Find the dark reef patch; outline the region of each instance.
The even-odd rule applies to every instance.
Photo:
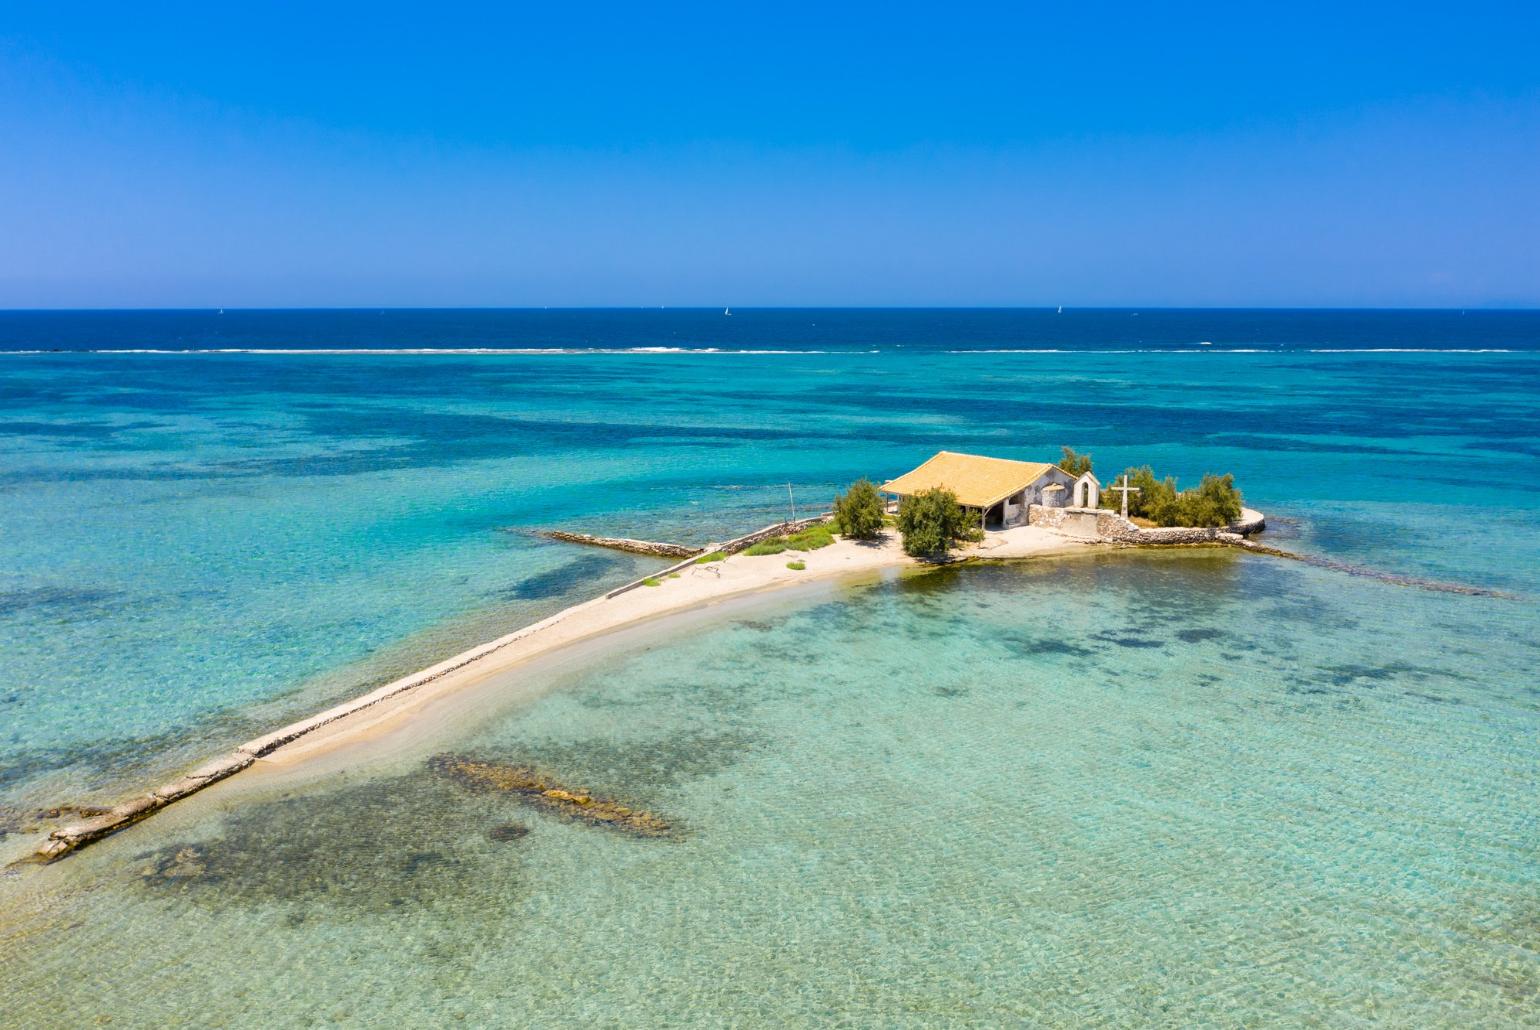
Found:
[[[1136,649],[1157,649],[1164,646],[1164,641],[1150,639],[1142,637],[1107,631],[1093,634],[1093,639],[1125,648]]]
[[[1012,635],[1004,635],[999,638],[1002,645],[1012,653],[1021,656],[1061,655],[1075,657],[1086,657],[1095,653],[1093,649],[1053,638],[1034,638]]]
[[[734,621],[733,626],[755,632],[772,632],[785,622],[785,619],[774,620],[754,619],[742,619]]]
[[[675,828],[659,815],[593,792],[587,788],[563,782],[543,770],[464,756],[443,754],[429,760],[428,767],[434,773],[476,794],[493,794],[510,796],[568,821],[597,826],[640,837],[661,838],[675,835]]]
[[[563,596],[590,583],[594,580],[628,564],[625,560],[594,554],[576,558],[552,570],[525,578],[500,594],[503,598],[513,600],[540,600]]]
[[[1224,638],[1229,635],[1226,631],[1217,628],[1201,627],[1196,627],[1179,630],[1176,634],[1177,638],[1185,643],[1196,643]]]
[[[664,803],[666,791],[679,784],[716,774],[738,762],[762,741],[749,733],[725,731],[705,731],[637,741],[617,741],[601,737],[568,741],[538,739],[519,742],[517,763],[549,770],[563,770],[563,777],[580,780],[591,789],[618,796],[622,795],[648,807]]]
[[[1459,705],[1463,703],[1455,699],[1428,693],[1416,691],[1405,691],[1404,696],[1439,704],[1452,705]]]
[[[0,618],[34,609],[44,609],[55,615],[61,613],[68,615],[77,614],[84,616],[92,613],[120,596],[121,591],[100,589],[56,587],[46,587],[0,591]]]
[[[502,904],[518,886],[517,869],[499,863],[492,877],[485,863],[491,846],[481,829],[489,819],[511,814],[511,807],[498,799],[444,789],[442,781],[423,772],[351,785],[326,794],[284,798],[246,807],[230,817],[218,839],[175,843],[141,855],[140,882],[147,891],[175,896],[214,910],[277,903],[326,907],[330,914],[391,912],[405,907],[473,910],[497,898]]]
[[[1423,683],[1433,680],[1446,680],[1469,681],[1469,676],[1444,669],[1401,662],[1393,662],[1380,665],[1371,665],[1350,663],[1320,667],[1323,682],[1339,687],[1366,684],[1371,686],[1399,680]]]

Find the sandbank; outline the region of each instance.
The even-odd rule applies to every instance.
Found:
[[[37,856],[51,860],[119,830],[167,806],[245,770],[283,775],[330,752],[408,730],[428,705],[496,678],[498,689],[517,689],[517,678],[508,675],[525,664],[642,623],[716,606],[731,599],[838,578],[855,578],[924,565],[903,553],[896,534],[889,532],[879,541],[866,543],[840,539],[822,549],[766,555],[735,554],[716,562],[680,564],[642,583],[606,593],[338,705],[247,742],[166,785],[118,805],[107,813],[55,829],[37,849]],[[959,549],[954,558],[1019,559],[1087,552],[1105,545],[1070,538],[1041,527],[1023,526],[989,534],[985,541]]]

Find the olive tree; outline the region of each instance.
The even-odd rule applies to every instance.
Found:
[[[938,486],[904,498],[900,505],[897,519],[904,551],[911,556],[936,558],[945,556],[956,542],[975,539],[976,533],[969,516],[958,503],[954,493]]]
[[[1092,455],[1088,453],[1081,454],[1068,446],[1061,447],[1062,456],[1057,465],[1060,469],[1072,476],[1078,477],[1092,471]]]
[[[885,505],[875,485],[868,479],[862,478],[851,485],[845,493],[836,496],[833,507],[835,528],[844,537],[859,540],[871,540],[879,537],[884,523]]]

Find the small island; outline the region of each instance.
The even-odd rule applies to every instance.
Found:
[[[497,677],[534,658],[644,621],[694,610],[731,598],[829,578],[868,575],[976,559],[999,560],[1039,559],[1134,545],[1246,545],[1245,536],[1264,527],[1262,514],[1242,507],[1231,476],[1207,476],[1196,490],[1178,491],[1174,479],[1157,480],[1149,467],[1129,470],[1115,487],[1105,488],[1091,470],[1091,458],[1065,447],[1060,463],[1039,463],[942,451],[909,472],[879,485],[862,478],[834,498],[831,510],[811,517],[773,524],[729,540],[699,547],[553,530],[540,534],[561,543],[605,547],[680,561],[347,702],[259,737],[155,790],[52,830],[37,846],[33,858],[51,862],[247,769],[276,769],[381,733],[407,731],[415,714],[438,698],[465,690],[498,689]],[[1108,508],[1114,493],[1121,498],[1118,512]]]
[[[1082,541],[1133,544],[1234,543],[1266,527],[1262,514],[1244,507],[1232,474],[1206,475],[1198,487],[1179,491],[1174,476],[1158,480],[1150,466],[1130,468],[1106,488],[1093,472],[1091,456],[1064,446],[1059,463],[1028,462],[947,451],[941,451],[914,469],[880,486],[880,492],[893,498],[888,505],[905,537],[905,552],[917,556],[944,556],[955,544],[987,544],[991,536],[1033,526]]]

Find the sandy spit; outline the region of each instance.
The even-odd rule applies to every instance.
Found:
[[[497,677],[499,691],[518,682],[509,673],[538,658],[545,658],[638,624],[709,607],[731,599],[836,578],[860,578],[887,570],[921,566],[903,553],[894,533],[873,544],[838,539],[833,545],[814,551],[755,556],[737,554],[718,562],[685,565],[647,585],[594,598],[319,713],[242,744],[230,755],[213,760],[170,784],[119,805],[109,813],[56,829],[38,845],[37,856],[51,860],[117,831],[180,799],[248,769],[283,776],[327,754],[409,729],[426,707]],[[957,558],[1018,559],[1081,553],[1104,546],[1064,537],[1043,528],[1026,526],[992,534],[982,543],[961,549]],[[805,568],[789,568],[796,561]]]

